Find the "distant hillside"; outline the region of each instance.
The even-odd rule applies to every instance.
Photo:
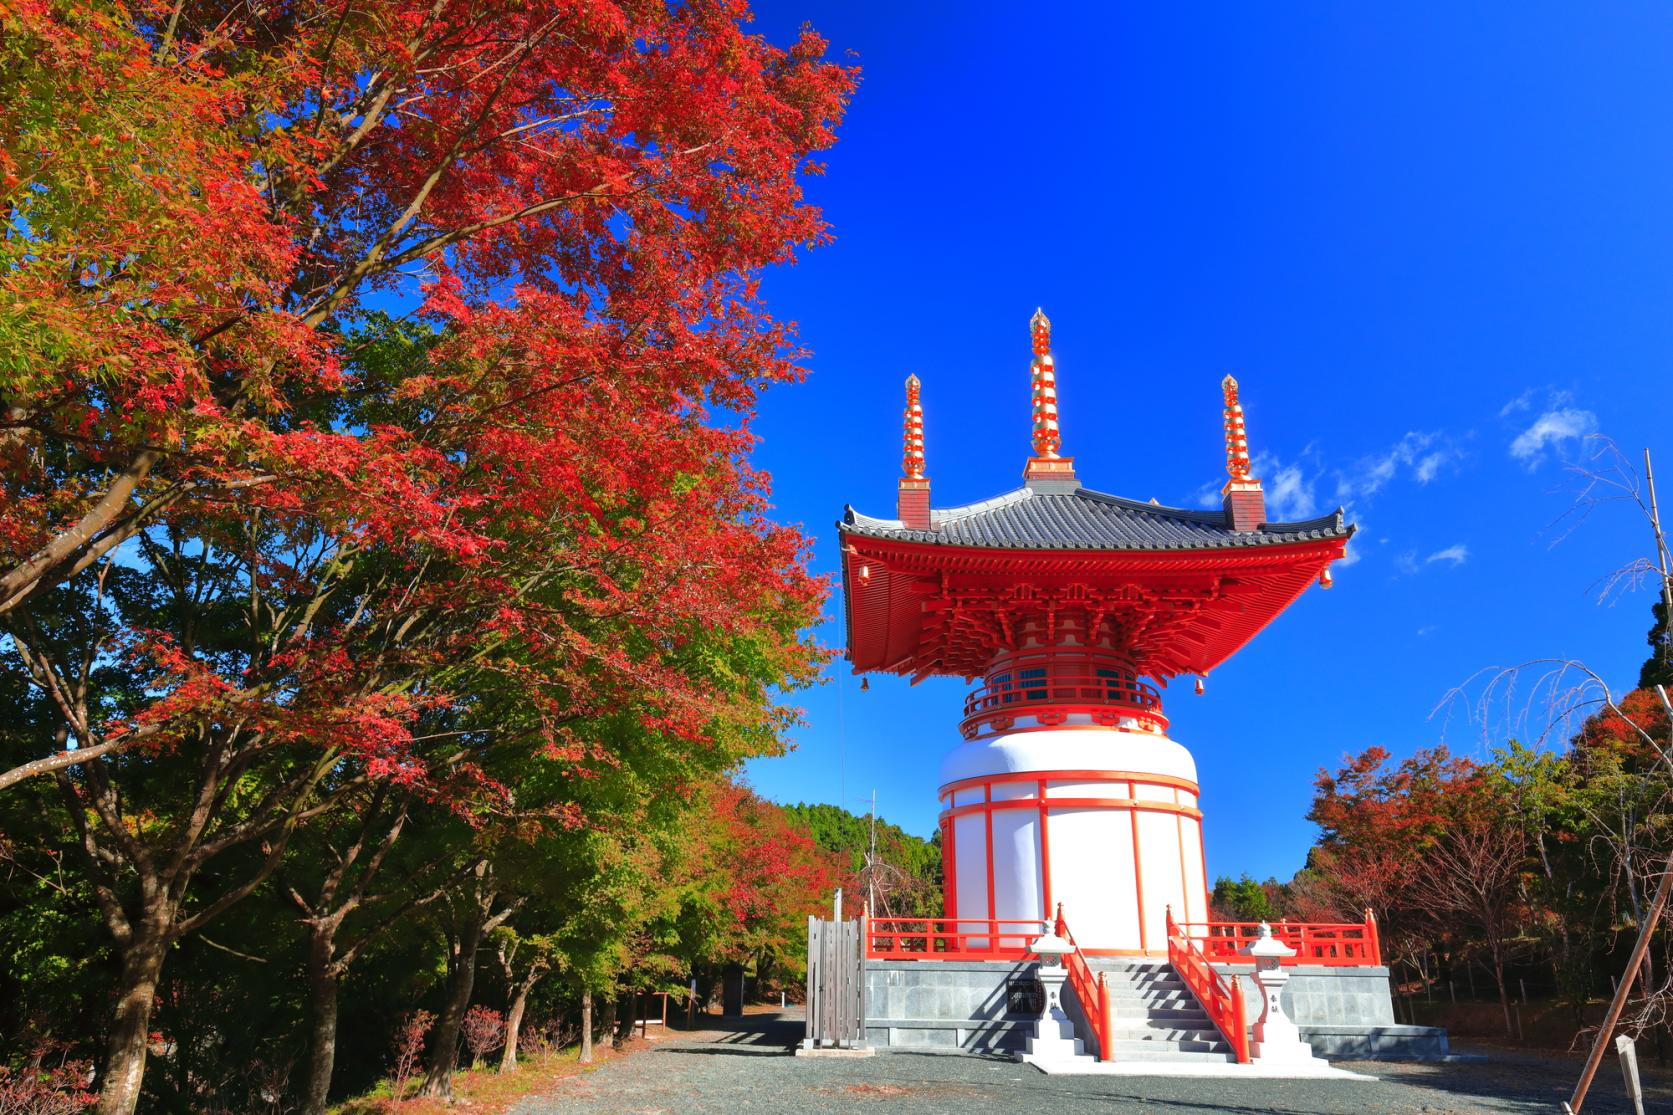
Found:
[[[788,820],[807,831],[819,848],[846,854],[862,895],[870,882],[878,899],[873,914],[930,918],[941,914],[941,853],[939,836],[927,842],[880,818],[876,825],[877,866],[868,876],[865,860],[871,837],[871,818],[854,814],[836,805],[800,803],[783,807]]]

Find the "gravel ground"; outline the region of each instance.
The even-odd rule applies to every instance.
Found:
[[[721,1115],[766,1112],[846,1113],[871,1111],[923,1115],[1013,1112],[1072,1113],[1126,1111],[1179,1115],[1383,1115],[1387,1113],[1454,1113],[1559,1112],[1579,1070],[1577,1057],[1495,1052],[1489,1062],[1429,1064],[1340,1062],[1341,1067],[1379,1077],[1378,1081],[1286,1081],[1048,1076],[1022,1064],[993,1058],[907,1053],[880,1054],[870,1058],[796,1058],[787,1054],[803,1033],[799,1014],[751,1016],[734,1029],[671,1034],[632,1055],[614,1059],[514,1108],[513,1115]],[[1614,1059],[1605,1065],[1585,1109],[1586,1115],[1630,1115]],[[1645,1103],[1648,1115],[1673,1111],[1673,1088],[1665,1074],[1658,1074]]]

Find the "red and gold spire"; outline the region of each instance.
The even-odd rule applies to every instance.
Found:
[[[1051,350],[1050,322],[1041,308],[1037,309],[1030,322],[1033,358],[1031,364],[1032,423],[1032,455],[1023,473],[1026,481],[1050,480],[1075,481],[1072,459],[1060,456],[1061,445],[1055,365]]]
[[[930,506],[930,485],[924,471],[923,413],[920,398],[921,383],[916,375],[908,375],[906,382],[906,402],[903,421],[903,449],[902,476],[899,482],[897,498],[897,517],[907,529],[926,531],[931,529]]]
[[[1259,479],[1252,477],[1244,412],[1240,402],[1238,384],[1234,377],[1226,375],[1221,384],[1224,400],[1224,424],[1228,480],[1223,488],[1224,503],[1228,524],[1234,531],[1252,531],[1258,529],[1265,518],[1264,493]]]
[[[909,375],[906,381],[906,403],[903,426],[904,436],[903,478],[910,480],[924,480],[923,415],[920,399],[920,382],[916,375]]]

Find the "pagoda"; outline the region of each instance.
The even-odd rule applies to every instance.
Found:
[[[1315,582],[1325,586],[1353,531],[1340,512],[1305,522],[1268,522],[1261,480],[1253,476],[1237,382],[1223,380],[1227,475],[1220,509],[1189,510],[1130,500],[1084,487],[1062,448],[1049,320],[1038,311],[1032,318],[1032,449],[1017,489],[968,506],[934,509],[925,464],[920,381],[907,378],[903,466],[895,519],[873,518],[848,507],[840,524],[849,659],[855,673],[962,677],[971,687],[959,727],[962,740],[944,760],[940,780],[945,915],[968,934],[1001,933],[1003,924],[1049,922],[1060,902],[1070,911],[1077,939],[1088,955],[1141,957],[1167,956],[1167,920],[1209,922],[1198,771],[1189,750],[1169,737],[1160,691],[1177,679],[1195,679],[1196,687]]]

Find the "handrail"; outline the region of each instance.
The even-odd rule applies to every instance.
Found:
[[[1009,730],[1019,717],[1031,717],[1047,728],[1065,722],[1068,716],[1083,714],[1095,725],[1121,729],[1131,724],[1135,730],[1166,733],[1168,721],[1163,714],[1159,691],[1138,679],[1125,661],[1092,654],[1079,655],[1036,653],[1013,655],[966,697],[961,732],[967,740]]]
[[[1270,924],[1271,936],[1296,951],[1296,955],[1282,959],[1284,965],[1307,964],[1329,966],[1376,966],[1381,964],[1380,943],[1374,916],[1368,908],[1362,923],[1307,923],[1280,921]],[[1213,962],[1234,963],[1246,959],[1239,950],[1258,939],[1261,922],[1219,922],[1174,923],[1184,935],[1196,940],[1207,957]]]
[[[954,960],[1020,960],[1030,955],[1029,945],[1046,931],[1047,922],[1037,919],[987,919],[964,917],[923,918],[867,917],[865,930],[866,956],[871,959]]]
[[[1075,947],[1064,958],[1068,973],[1066,982],[1077,997],[1095,1040],[1099,1061],[1113,1061],[1113,1021],[1108,988],[1104,972],[1098,972],[1095,979],[1084,954],[1074,939],[1065,921],[1062,904],[1058,903],[1054,933]]]
[[[1171,907],[1165,912],[1169,962],[1185,982],[1215,1025],[1228,1041],[1239,1063],[1250,1063],[1250,1056],[1244,1006],[1240,990],[1235,984],[1230,984],[1210,965],[1208,956],[1172,917]]]

